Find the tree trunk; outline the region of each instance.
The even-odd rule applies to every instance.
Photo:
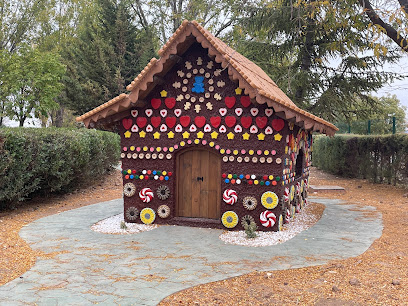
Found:
[[[19,121],[19,126],[22,127],[24,126],[24,121],[25,123],[26,117],[24,116],[20,118]]]

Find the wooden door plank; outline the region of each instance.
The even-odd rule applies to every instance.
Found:
[[[191,217],[201,217],[200,215],[200,211],[201,181],[197,181],[197,177],[201,177],[201,165],[200,161],[201,155],[201,151],[197,150],[193,150],[195,151],[189,151],[192,152],[192,187],[191,195],[192,193],[191,210]]]
[[[208,198],[209,208],[209,218],[213,218],[215,219],[220,217],[220,203],[221,195],[220,176],[221,166],[220,157],[212,153],[211,152],[209,162],[209,177],[211,178],[209,181],[209,189],[208,187],[209,194]]]
[[[204,151],[200,151],[200,164],[201,172],[200,176],[204,179],[199,183],[201,184],[200,189],[200,206],[199,204],[200,212],[200,216],[204,218],[210,218],[209,211],[209,190],[211,182],[211,177],[209,176],[210,168],[210,151],[206,151],[202,150]]]

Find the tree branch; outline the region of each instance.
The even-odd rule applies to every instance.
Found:
[[[396,29],[395,29],[389,24],[385,22],[380,18],[371,5],[369,0],[359,0],[361,6],[363,7],[364,11],[371,21],[372,23],[380,26],[385,29],[386,33],[385,34],[395,42],[403,51],[408,52],[408,41],[398,33]],[[408,5],[408,1],[406,0],[399,0],[400,3]]]
[[[399,4],[400,2],[401,7],[405,13],[406,14],[408,14],[408,0],[398,0]]]

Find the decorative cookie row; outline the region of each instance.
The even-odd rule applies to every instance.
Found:
[[[151,202],[154,197],[154,193],[153,193],[152,189],[148,188],[142,188],[139,193],[139,197],[142,202],[147,203]],[[167,185],[162,185],[157,188],[156,193],[157,197],[161,200],[165,200],[169,198],[170,194],[170,190]],[[124,186],[123,190],[124,194],[126,197],[130,197],[134,196],[136,192],[136,188],[134,184],[132,183],[126,183]]]
[[[151,208],[145,208],[140,211],[140,215],[138,209],[135,207],[129,207],[126,211],[125,213],[126,217],[129,221],[136,221],[140,216],[140,220],[145,224],[151,224],[155,221],[156,215],[155,211]],[[160,205],[157,210],[157,215],[161,218],[168,218],[170,215],[170,210],[169,206],[165,205]]]
[[[128,179],[153,180],[157,180],[164,181],[162,180],[168,181],[173,174],[171,172],[156,170],[134,170],[128,169],[121,172],[124,174],[124,179]]]
[[[279,176],[274,177],[273,175],[259,175],[251,174],[253,175],[248,174],[244,175],[245,174],[228,174],[224,173],[223,172],[222,177],[223,178],[225,183],[240,184],[246,184],[253,185],[251,184],[257,185],[276,186],[281,179]]]

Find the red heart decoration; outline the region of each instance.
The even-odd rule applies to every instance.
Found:
[[[259,128],[264,128],[266,126],[267,122],[267,117],[256,117],[256,123]]]
[[[180,122],[183,127],[187,127],[190,123],[190,117],[188,116],[181,116],[180,118]]]
[[[206,121],[206,118],[203,116],[197,116],[197,118],[196,116],[194,120],[196,125],[196,126],[200,128],[203,127]]]
[[[241,104],[245,107],[251,106],[249,105],[251,104],[250,97],[248,96],[241,96]]]
[[[142,128],[146,126],[147,122],[147,118],[143,117],[139,117],[136,119],[136,123],[140,129],[141,128]]]
[[[151,99],[151,104],[154,109],[158,109],[159,108],[161,104],[161,100],[159,99]]]
[[[252,122],[252,117],[242,117],[241,119],[241,123],[244,128],[249,128],[251,126]]]
[[[210,120],[211,124],[214,128],[218,128],[221,122],[221,117],[217,116],[215,117],[211,117]]]
[[[228,116],[225,118],[225,122],[228,127],[232,127],[234,126],[236,122],[236,118],[232,116]]]
[[[132,119],[126,119],[126,118],[122,120],[122,124],[125,129],[128,130],[131,128],[132,124]]]
[[[225,103],[228,108],[232,108],[235,104],[236,102],[236,98],[234,97],[226,97],[225,99]]]
[[[159,117],[152,117],[151,120],[152,125],[157,128],[160,124],[161,122],[161,117],[157,116]]]
[[[166,98],[165,101],[165,105],[170,109],[171,109],[175,106],[176,102],[175,98]]]
[[[167,117],[165,120],[166,123],[169,128],[173,128],[175,126],[176,122],[176,118],[174,117]]]
[[[284,126],[284,120],[282,119],[273,119],[272,122],[272,126],[274,130],[278,132],[282,130]]]

